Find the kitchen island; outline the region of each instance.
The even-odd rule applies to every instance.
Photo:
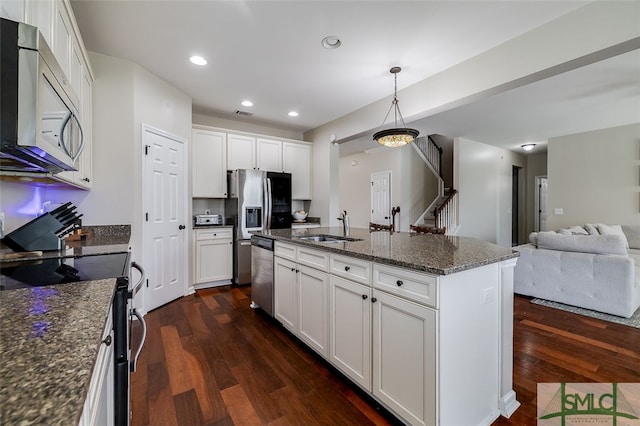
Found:
[[[130,226],[95,227],[94,237],[83,241],[70,242],[65,250],[46,252],[0,263],[3,274],[0,278],[0,325],[0,425],[63,425],[78,424],[83,414],[88,415],[87,402],[89,388],[97,369],[109,367],[99,364],[98,360],[106,335],[112,334],[110,310],[116,287],[116,277],[54,285],[14,287],[16,280],[3,275],[17,266],[33,263],[37,264],[49,259],[66,258],[63,263],[72,265],[75,257],[128,253]],[[9,249],[2,249],[1,253],[10,253]],[[93,400],[89,404],[101,402]]]
[[[518,254],[509,249],[471,238],[426,234],[396,233],[352,228],[348,236],[338,227],[327,228],[271,230],[257,234],[274,240],[274,293],[275,317],[283,326],[406,423],[416,425],[490,425],[499,415],[510,416],[519,406],[512,389],[513,287],[513,270]]]

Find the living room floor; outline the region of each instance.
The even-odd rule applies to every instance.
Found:
[[[149,328],[147,342],[139,360],[137,372],[132,375],[132,425],[338,425],[381,425],[398,423],[361,391],[337,374],[331,366],[307,349],[271,318],[250,308],[250,287],[225,286],[201,291],[170,303],[149,313],[145,318]],[[640,329],[603,321],[531,303],[529,298],[516,296],[514,306],[514,389],[521,406],[509,419],[499,418],[494,425],[537,425],[537,383],[579,382],[626,383],[640,382]]]

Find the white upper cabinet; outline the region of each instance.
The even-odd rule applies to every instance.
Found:
[[[297,200],[308,200],[312,198],[311,181],[311,164],[312,148],[311,144],[287,142],[283,142],[283,170],[292,174],[292,199]]]
[[[312,143],[292,140],[282,140],[264,135],[235,132],[230,130],[199,125],[194,125],[192,137],[193,153],[192,165],[193,169],[193,198],[227,198],[226,176],[227,170],[246,169],[256,169],[273,172],[286,172],[292,174],[292,200],[311,200],[311,181]],[[210,138],[217,138],[216,143]]]
[[[89,189],[93,187],[92,177],[92,94],[93,78],[85,48],[74,17],[72,9],[68,0],[26,0],[24,4],[24,20],[27,24],[36,26],[49,47],[64,74],[60,83],[74,105],[69,105],[78,116],[82,129],[83,149],[75,164],[77,171],[67,171],[56,174],[53,178],[83,189]]]
[[[257,138],[257,167],[261,170],[277,172],[283,171],[282,162],[282,141],[262,138]]]
[[[252,136],[242,135],[229,133],[227,141],[227,170],[246,169],[252,169],[256,167],[256,138]]]
[[[227,178],[226,174],[227,144],[227,133],[194,128],[192,132],[192,196],[196,198],[226,198],[227,194]]]
[[[49,46],[53,46],[53,33],[54,1],[25,1],[25,19],[26,23],[37,27],[45,40]]]

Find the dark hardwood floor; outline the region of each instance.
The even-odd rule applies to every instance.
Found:
[[[131,394],[132,404],[132,425],[384,425],[395,423],[394,419],[289,334],[271,318],[250,308],[250,287],[233,287],[225,286],[201,291],[173,302],[147,314],[148,333],[146,345],[139,359],[137,372],[132,374]],[[537,382],[640,382],[640,329],[605,322],[533,304],[527,298],[516,296],[514,314],[514,388],[522,405],[510,419],[498,418],[496,425],[535,425]]]

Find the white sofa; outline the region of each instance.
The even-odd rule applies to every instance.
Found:
[[[530,238],[531,243],[513,248],[520,253],[514,272],[514,293],[545,299],[629,318],[640,305],[640,226],[608,225],[600,224],[592,225],[588,224],[549,232],[531,233]]]

